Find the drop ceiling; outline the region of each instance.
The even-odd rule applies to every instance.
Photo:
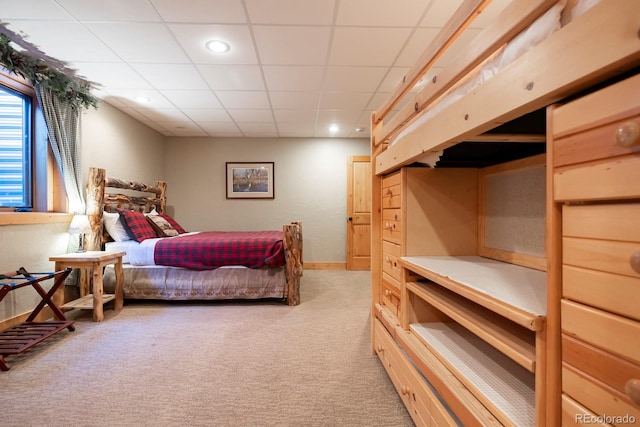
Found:
[[[81,76],[95,84],[97,97],[166,136],[215,137],[335,137],[368,138],[370,115],[386,98],[463,0],[19,0],[0,0],[0,22],[48,55],[66,63]],[[474,23],[469,35],[458,43],[463,44],[499,11],[508,0],[495,1]],[[205,49],[205,43],[213,38],[225,41],[232,49],[227,53],[215,54]],[[329,129],[334,123],[339,129],[332,133]]]

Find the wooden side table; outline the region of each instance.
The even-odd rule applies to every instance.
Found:
[[[93,309],[93,321],[99,322],[104,319],[103,304],[115,299],[115,309],[120,310],[123,306],[123,284],[124,276],[122,264],[122,258],[126,252],[88,251],[84,252],[70,253],[50,257],[49,260],[55,262],[55,270],[59,271],[66,267],[77,268],[81,270],[80,298],[62,305],[61,308],[74,309]],[[103,266],[114,264],[116,281],[115,294],[104,294],[103,287]],[[93,286],[93,293],[88,295],[89,279],[91,279]]]

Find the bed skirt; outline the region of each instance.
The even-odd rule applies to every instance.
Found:
[[[187,300],[218,300],[241,299],[286,298],[287,294],[286,276],[284,267],[265,269],[251,269],[243,267],[225,267],[212,270],[199,271],[173,267],[153,266],[133,266],[124,264],[124,297],[130,299]],[[104,276],[104,291],[112,293],[115,287],[115,272],[113,266],[106,266]]]

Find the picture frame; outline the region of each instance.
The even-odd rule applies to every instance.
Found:
[[[274,162],[226,162],[226,199],[274,199]]]

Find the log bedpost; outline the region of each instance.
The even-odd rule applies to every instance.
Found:
[[[91,167],[89,171],[87,186],[86,209],[86,213],[89,219],[91,229],[91,233],[86,235],[87,241],[86,250],[101,250],[102,246],[102,222],[104,199],[105,173],[105,169]]]
[[[302,246],[303,241],[302,236],[302,227],[300,222],[295,222],[283,226],[283,236],[286,264],[286,277],[288,290],[287,295],[287,302],[289,306],[300,305],[300,278],[303,274],[303,269]]]

